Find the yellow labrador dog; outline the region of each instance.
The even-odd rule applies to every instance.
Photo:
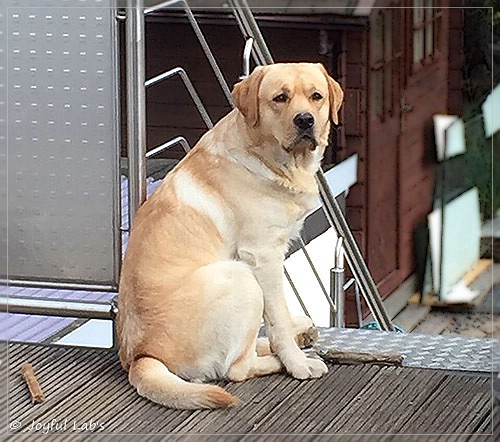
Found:
[[[121,363],[129,374],[129,380],[140,395],[164,406],[185,409],[227,407],[238,402],[235,397],[220,387],[202,382],[218,379],[240,381],[285,370],[297,379],[318,378],[328,371],[321,360],[308,358],[299,347],[295,337],[313,325],[308,318],[292,319],[285,300],[283,286],[283,261],[290,240],[298,235],[305,218],[318,204],[318,190],[315,178],[327,141],[331,120],[337,123],[337,114],[343,99],[343,91],[320,64],[294,63],[257,67],[250,76],[236,85],[233,92],[236,108],[204,135],[193,149],[165,179],[159,188],[137,212],[123,266],[120,284],[118,324]],[[257,339],[262,316],[266,324],[268,340]]]

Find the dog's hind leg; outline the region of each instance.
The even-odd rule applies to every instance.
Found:
[[[247,348],[234,362],[231,366],[228,373],[228,379],[237,382],[254,377],[263,376],[283,371],[284,367],[279,358],[271,353],[260,356],[259,357],[255,349],[256,345],[256,340],[253,340],[251,347]],[[267,349],[269,349],[269,345],[267,345]]]
[[[269,341],[267,337],[261,337],[257,339],[256,346],[256,352],[258,356],[265,356],[270,355],[272,354]]]
[[[263,293],[250,268],[245,263],[234,261],[220,261],[203,267],[196,272],[195,278],[199,292],[198,298],[202,303],[200,311],[205,312],[198,333],[198,353],[202,355],[197,361],[196,367],[192,367],[183,373],[189,378],[209,379],[214,377],[205,375],[211,371],[219,376],[235,381],[241,381],[249,378],[278,372],[283,369],[282,363],[277,356],[269,354],[263,357],[258,357],[255,349],[263,311]]]

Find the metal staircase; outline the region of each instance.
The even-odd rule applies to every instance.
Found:
[[[189,142],[180,135],[146,152],[146,89],[174,76],[180,77],[207,128],[211,128],[213,124],[186,71],[180,67],[169,70],[153,78],[145,80],[145,17],[157,10],[175,6],[182,7],[224,94],[229,104],[234,107],[229,86],[186,0],[170,0],[148,8],[144,8],[144,0],[127,0],[126,14],[116,8],[116,20],[126,20],[127,129],[127,141],[129,180],[129,222],[127,227],[122,226],[121,230],[126,232],[132,223],[135,212],[146,198],[146,160],[176,144],[180,144],[186,152],[190,149]],[[329,186],[324,173],[320,170],[317,177],[324,215],[337,235],[337,241],[334,248],[334,265],[330,272],[330,283],[328,289],[320,278],[315,265],[307,250],[303,239],[299,240],[299,245],[330,307],[332,325],[344,327],[344,291],[354,284],[357,298],[362,295],[381,330],[392,331],[394,328],[385,310],[380,295],[340,208]],[[112,303],[81,302],[37,299],[25,299],[0,295],[0,311],[19,313],[106,319],[113,319],[116,313],[116,306]],[[230,9],[236,18],[245,42],[243,74],[249,75],[251,56],[256,64],[269,64],[274,62],[246,0],[230,0]],[[303,309],[307,313],[307,309],[289,273],[285,267],[284,274]],[[344,283],[344,257],[354,277]],[[54,282],[54,288],[62,284]],[[84,285],[83,290],[92,286]]]
[[[209,128],[209,117],[185,71],[179,68],[164,73],[146,82],[144,76],[144,22],[145,16],[160,9],[176,6],[182,6],[201,46],[230,105],[234,107],[229,87],[191,9],[185,0],[170,0],[146,9],[142,9],[142,0],[129,2],[126,19],[127,23],[127,79],[145,86],[139,88],[129,87],[128,91],[129,157],[130,177],[130,208],[131,214],[146,199],[142,184],[145,180],[145,159],[148,155],[145,150],[145,130],[141,126],[145,125],[145,112],[143,103],[145,95],[145,87],[172,76],[175,72],[180,74],[198,110]],[[333,325],[344,327],[344,290],[354,283],[357,291],[361,293],[380,329],[390,331],[394,329],[384,307],[379,293],[340,207],[330,189],[322,169],[316,174],[322,202],[322,208],[331,227],[333,227],[338,237],[335,249],[335,265],[331,270],[330,287],[328,291],[324,286],[302,240],[300,246],[330,306],[332,313]],[[256,65],[272,64],[273,59],[250,8],[245,0],[229,0],[230,8],[237,21],[244,39],[246,40],[243,65],[244,76],[248,75],[251,55]],[[307,310],[289,274],[285,268],[285,275],[306,314]],[[344,256],[353,275],[353,279],[344,284]],[[156,153],[173,145],[174,139],[152,150]],[[139,139],[135,134],[142,134]]]

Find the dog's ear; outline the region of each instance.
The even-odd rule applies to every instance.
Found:
[[[330,116],[332,121],[337,125],[338,123],[338,112],[342,104],[344,96],[344,92],[338,82],[337,82],[329,75],[327,71],[321,63],[320,66],[328,82],[328,86],[330,106]]]
[[[251,74],[245,79],[235,85],[233,89],[232,93],[236,106],[244,116],[250,126],[255,126],[259,120],[259,101],[258,94],[261,82],[264,75],[264,67],[260,66],[255,68]]]

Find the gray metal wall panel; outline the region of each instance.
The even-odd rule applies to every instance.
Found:
[[[119,252],[119,232],[117,226],[119,199],[118,158],[117,49],[115,13],[111,0],[39,0],[35,2],[10,0],[7,17],[8,109],[8,279],[117,285]],[[2,238],[7,227],[2,223]]]
[[[6,134],[7,130],[6,87],[7,80],[6,55],[6,33],[7,23],[6,16],[7,10],[5,0],[0,0],[0,275],[6,274],[7,252],[7,166],[6,162],[7,154],[7,145]]]

